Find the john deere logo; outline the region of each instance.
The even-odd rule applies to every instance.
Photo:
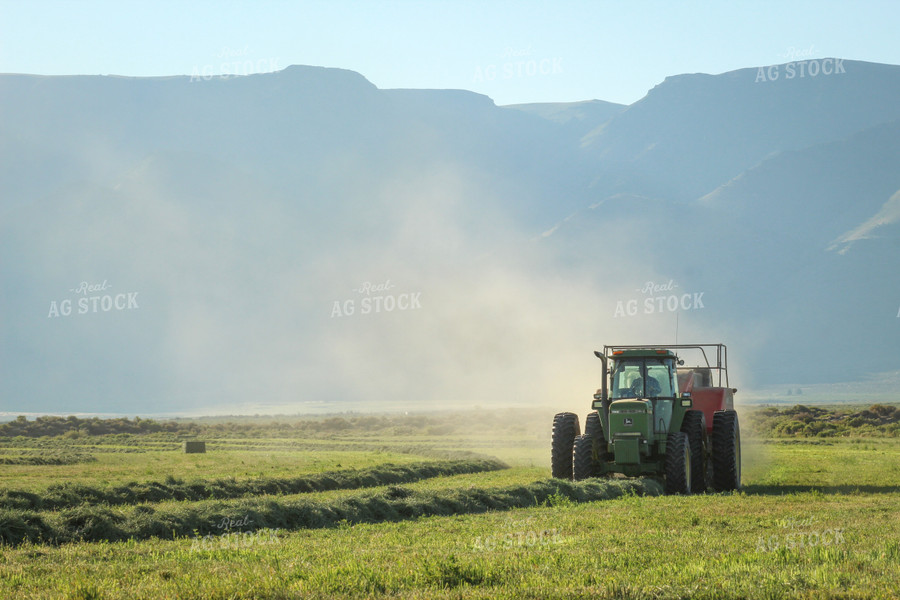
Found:
[[[624,425],[627,426],[632,426],[633,424],[633,418],[624,418]]]

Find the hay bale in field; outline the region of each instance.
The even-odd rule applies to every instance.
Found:
[[[201,441],[183,441],[183,449],[184,453],[206,453],[206,447],[205,442]]]

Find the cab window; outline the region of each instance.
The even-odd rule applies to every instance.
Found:
[[[612,399],[634,398],[639,396],[643,396],[643,361],[634,360],[618,361],[613,377],[612,388]]]
[[[646,366],[648,379],[648,396],[651,397],[657,396],[668,397],[674,396],[671,373],[672,372],[668,365],[661,361],[655,362],[649,360]]]
[[[672,379],[673,365],[671,359],[636,359],[618,361],[613,377],[611,395],[611,399],[666,397],[674,396],[674,384]]]

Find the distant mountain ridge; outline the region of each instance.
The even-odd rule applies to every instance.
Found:
[[[227,79],[0,76],[0,411],[122,412],[122,405],[166,408],[259,402],[341,402],[351,398],[385,403],[467,401],[486,404],[501,396],[531,403],[595,388],[591,346],[668,340],[673,335],[729,343],[742,379],[756,386],[862,380],[869,374],[895,370],[900,339],[900,210],[900,66],[816,58],[817,72],[789,64],[669,77],[629,107],[601,101],[497,106],[483,95],[461,90],[380,90],[357,72],[295,65],[279,72]],[[420,294],[421,309],[361,315],[361,283],[380,283],[392,294]],[[131,293],[139,308],[78,313],[78,284],[105,282],[113,295]],[[670,281],[681,305],[622,315],[617,307],[644,306],[647,281]],[[69,316],[51,316],[66,298],[75,309]],[[840,368],[822,364],[832,354],[842,357]]]

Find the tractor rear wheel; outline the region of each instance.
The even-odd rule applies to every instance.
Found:
[[[674,432],[667,436],[665,463],[665,489],[667,494],[691,494],[691,458],[688,437],[684,432]]]
[[[740,430],[737,413],[733,409],[714,412],[712,440],[713,484],[717,491],[739,490],[741,486],[741,457]]]
[[[555,415],[553,425],[552,437],[551,470],[552,477],[571,480],[573,476],[573,450],[575,438],[581,433],[577,414],[566,412]]]
[[[573,460],[573,479],[576,481],[583,480],[596,475],[596,469],[593,458],[593,436],[589,434],[576,436],[574,443]]]
[[[585,420],[584,434],[596,437],[598,432],[602,429],[601,425],[600,416],[597,411],[593,411],[588,414]]]
[[[691,456],[691,485],[692,493],[702,493],[706,491],[706,447],[705,443],[706,431],[705,417],[702,411],[696,410],[687,410],[682,421],[681,431],[688,436]]]

